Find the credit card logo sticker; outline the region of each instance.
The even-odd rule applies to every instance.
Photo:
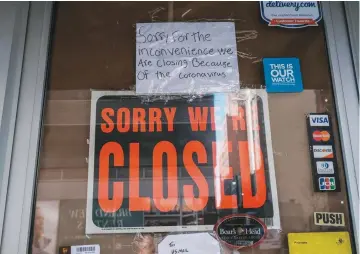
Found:
[[[310,120],[310,126],[329,126],[329,119],[327,115],[311,115],[309,116]]]
[[[316,162],[317,172],[319,174],[334,174],[334,166],[332,161],[318,161]]]
[[[335,178],[333,177],[320,177],[319,180],[319,189],[322,190],[334,190],[336,189]]]
[[[330,133],[327,131],[321,131],[317,130],[313,132],[312,137],[313,135],[313,140],[314,140],[318,142],[322,141],[325,142],[329,141],[330,139]]]
[[[313,152],[314,158],[334,158],[333,150],[332,146],[328,145],[329,146],[322,146],[314,145],[313,148]]]

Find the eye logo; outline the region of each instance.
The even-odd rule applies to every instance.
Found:
[[[320,177],[319,180],[319,189],[322,190],[335,190],[336,187],[335,182],[335,178],[333,177]]]
[[[315,131],[314,131],[312,135],[314,140],[317,141],[322,141],[326,142],[330,140],[330,135],[328,131],[321,131],[317,130]]]

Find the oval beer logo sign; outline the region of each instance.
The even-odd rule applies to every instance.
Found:
[[[253,247],[259,244],[264,238],[266,234],[267,229],[265,224],[257,218],[253,216],[247,215],[231,215],[223,218],[215,225],[214,230],[216,234],[219,241],[225,244],[229,247],[235,249],[239,249],[247,247]]]

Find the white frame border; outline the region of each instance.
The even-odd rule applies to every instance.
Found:
[[[132,91],[120,91],[98,90],[92,90],[91,95],[90,133],[89,134],[89,149],[87,194],[86,217],[86,221],[85,234],[105,234],[128,233],[162,232],[190,232],[212,231],[215,225],[178,226],[168,226],[158,227],[154,226],[150,227],[135,227],[113,228],[104,230],[96,226],[92,221],[93,193],[94,169],[93,161],[94,161],[95,146],[94,137],[95,139],[96,113],[96,107],[98,99],[104,96],[150,96],[147,94],[139,94]],[[258,95],[262,99],[264,120],[265,124],[265,136],[269,173],[269,180],[271,184],[271,195],[273,206],[273,226],[267,228],[281,230],[279,204],[277,190],[275,167],[273,155],[271,131],[270,128],[270,115],[268,101],[268,97],[266,91],[262,89],[243,89],[243,90],[233,94],[244,94],[248,96]],[[182,96],[182,94],[166,94],[169,96]],[[154,96],[160,96],[155,94],[154,94]]]

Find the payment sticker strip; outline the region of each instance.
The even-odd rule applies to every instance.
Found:
[[[333,135],[331,121],[329,114],[310,113],[307,116],[308,137],[309,143],[309,147],[313,176],[314,188],[315,192],[340,192],[340,186],[335,148]]]

